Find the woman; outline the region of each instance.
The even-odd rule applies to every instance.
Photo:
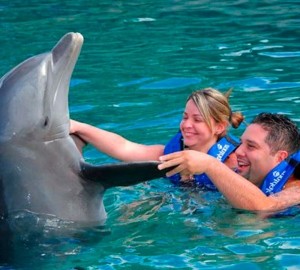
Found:
[[[71,120],[70,132],[80,137],[85,141],[93,145],[102,152],[117,159],[124,161],[153,160],[159,160],[160,156],[185,149],[194,150],[210,154],[223,162],[229,167],[233,169],[237,167],[236,156],[233,154],[239,142],[232,137],[226,135],[228,126],[231,124],[234,128],[238,127],[244,119],[243,115],[238,112],[232,112],[229,105],[228,99],[230,91],[224,94],[212,88],[206,88],[194,92],[188,97],[180,126],[180,131],[170,141],[166,146],[162,145],[145,145],[136,143],[128,140],[118,134],[103,130],[87,124]],[[198,176],[193,176],[197,185],[203,185],[214,190],[214,186],[205,174]],[[171,176],[171,181],[176,184],[182,183],[186,179],[181,179],[179,175]]]

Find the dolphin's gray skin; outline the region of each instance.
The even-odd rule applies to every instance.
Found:
[[[158,162],[120,163],[95,166],[85,163],[79,150],[69,133],[68,91],[71,76],[83,43],[83,36],[78,33],[67,33],[50,52],[31,57],[17,66],[0,79],[0,219],[4,219],[12,213],[20,211],[27,211],[40,214],[52,215],[63,220],[90,222],[103,221],[106,217],[102,199],[105,189],[110,187],[132,185],[144,181],[161,177],[165,174],[157,169]]]

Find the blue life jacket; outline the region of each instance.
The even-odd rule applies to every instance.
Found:
[[[293,173],[296,167],[300,162],[300,151],[298,151],[291,155],[286,159],[280,163],[268,173],[263,182],[260,188],[267,196],[278,192],[282,190],[285,184],[286,184],[290,177]]]
[[[224,162],[229,155],[239,146],[240,142],[238,139],[232,136],[227,135],[223,137],[209,149],[208,154],[216,158],[222,162]],[[180,151],[184,149],[183,137],[181,133],[182,132],[178,132],[167,144],[164,149],[164,154],[174,153],[175,152]],[[205,173],[201,173],[203,174],[193,175],[194,180],[193,184],[213,190],[218,190]],[[173,184],[177,185],[181,185],[181,178],[180,174],[175,174],[174,176],[168,177]]]

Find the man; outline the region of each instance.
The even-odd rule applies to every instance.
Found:
[[[236,153],[238,164],[236,173],[214,158],[203,153],[190,150],[182,151],[160,157],[162,164],[159,165],[159,169],[178,166],[166,174],[169,176],[179,172],[183,179],[188,179],[190,175],[205,173],[219,190],[235,208],[258,211],[277,211],[282,210],[294,205],[300,204],[300,181],[295,176],[295,169],[300,161],[300,154],[299,150],[300,140],[298,128],[291,120],[281,114],[260,113],[246,129],[241,138],[241,145],[237,148]]]

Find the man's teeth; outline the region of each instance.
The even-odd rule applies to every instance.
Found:
[[[238,166],[247,166],[247,163],[243,162],[238,162]]]

